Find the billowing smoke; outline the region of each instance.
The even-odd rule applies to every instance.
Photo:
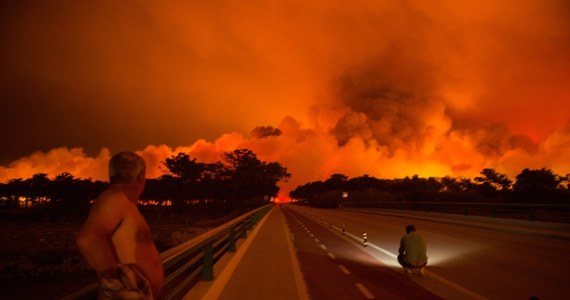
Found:
[[[429,82],[435,75],[427,72],[421,64],[402,64],[394,63],[398,57],[394,54],[389,56],[380,62],[366,66],[362,69],[350,70],[339,78],[335,83],[336,92],[335,97],[344,106],[348,107],[349,111],[339,120],[331,132],[336,136],[340,145],[346,144],[351,137],[359,136],[368,143],[372,139],[377,143],[388,148],[391,156],[399,149],[407,149],[411,147],[422,149],[436,135],[440,135],[449,129],[451,125],[445,113],[445,104],[437,94],[433,83]]]
[[[432,144],[432,148],[425,146],[422,151],[415,147],[390,148],[389,144],[382,144],[369,134],[365,139],[356,134],[340,146],[337,136],[326,130],[318,130],[307,128],[291,117],[286,117],[273,132],[282,131],[280,135],[269,135],[263,138],[254,137],[248,138],[238,133],[225,134],[212,142],[200,140],[189,146],[173,148],[165,145],[155,146],[151,145],[137,151],[148,163],[147,176],[152,178],[162,175],[164,170],[162,163],[165,159],[180,152],[185,152],[203,162],[214,162],[220,160],[222,153],[240,148],[248,148],[257,153],[259,158],[266,161],[280,161],[293,175],[290,181],[281,185],[284,192],[309,181],[327,179],[332,173],[342,173],[352,177],[366,174],[382,178],[402,177],[417,174],[424,176],[475,176],[485,167],[495,168],[513,177],[524,168],[537,168],[548,167],[562,175],[570,173],[570,127],[556,132],[542,143],[536,145],[512,135],[504,140],[502,135],[487,137],[487,131],[471,132],[463,130],[449,130],[441,134],[435,134],[430,138],[422,137],[422,144]],[[80,149],[57,148],[45,153],[38,152],[30,156],[15,161],[7,167],[0,167],[0,180],[4,181],[11,178],[27,178],[38,172],[46,173],[52,177],[62,172],[69,172],[78,177],[107,180],[106,169],[111,153],[104,148],[97,157],[89,157]],[[496,147],[489,142],[493,140],[497,142]]]
[[[82,178],[91,178],[96,180],[100,179],[107,180],[107,165],[110,158],[110,152],[107,148],[102,149],[96,157],[90,157],[80,148],[70,148],[63,147],[53,149],[46,153],[41,152],[37,152],[27,157],[21,158],[13,162],[8,167],[0,167],[0,181],[4,182],[10,179],[23,178],[28,178],[37,173],[45,173],[52,177],[64,172],[68,172],[77,177]]]
[[[129,148],[136,150],[149,162],[148,177],[161,176],[161,160],[182,151],[204,162],[218,161],[224,152],[243,147],[255,151],[261,160],[282,162],[293,176],[282,188],[286,190],[308,181],[324,179],[336,172],[356,177],[365,174],[378,177],[429,176],[475,176],[484,168],[493,168],[512,177],[525,168],[549,168],[562,175],[570,172],[570,32],[570,6],[567,1],[457,1],[451,0],[421,1],[271,1],[248,5],[232,0],[219,2],[171,2],[127,4],[79,4],[63,7],[57,13],[45,14],[49,7],[20,9],[23,16],[7,15],[2,21],[15,26],[4,26],[11,42],[2,47],[0,93],[9,104],[0,128],[1,139],[16,142],[23,136],[30,137],[19,153],[28,153],[30,148],[45,150],[13,161],[0,169],[0,180],[30,176],[40,171],[52,176],[65,171],[80,177],[106,180],[106,162],[112,153]],[[65,144],[84,145],[84,149],[56,147]],[[43,113],[24,111],[39,106]],[[20,117],[27,114],[40,125]],[[106,24],[99,23],[104,13]]]
[[[259,126],[254,128],[251,132],[251,136],[255,138],[264,138],[270,136],[277,136],[281,135],[282,131],[278,128],[274,128],[273,126]]]

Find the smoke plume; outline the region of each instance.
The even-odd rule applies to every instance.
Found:
[[[39,171],[53,176],[62,171],[81,177],[106,180],[106,162],[111,154],[123,150],[137,150],[148,162],[148,177],[161,176],[161,160],[182,151],[204,162],[218,161],[223,152],[249,147],[264,161],[280,161],[293,176],[283,187],[284,192],[307,181],[326,179],[334,172],[356,177],[365,174],[378,177],[431,176],[475,176],[484,168],[492,168],[513,178],[524,168],[549,168],[560,174],[570,173],[570,41],[570,6],[567,1],[457,1],[447,0],[427,1],[255,1],[249,4],[233,0],[208,2],[82,2],[54,8],[46,4],[3,4],[1,26],[4,43],[0,53],[0,93],[5,114],[0,120],[0,139],[11,143],[1,160],[0,180],[30,176]]]

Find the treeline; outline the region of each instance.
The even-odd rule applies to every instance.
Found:
[[[342,174],[333,174],[329,179],[322,181],[310,182],[300,186],[290,192],[290,197],[313,206],[329,208],[338,207],[341,201],[354,202],[373,202],[377,201],[394,202],[461,202],[484,203],[535,203],[546,204],[563,203],[570,204],[570,174],[561,176],[546,168],[538,169],[525,169],[519,174],[513,180],[493,169],[488,168],[481,170],[480,175],[473,179],[448,177],[436,178],[437,177],[422,178],[416,175],[415,176],[396,179],[379,179],[366,175],[349,179],[348,177]]]
[[[253,151],[246,149],[238,149],[234,151],[223,153],[221,160],[215,163],[205,163],[199,162],[185,153],[179,153],[163,161],[164,173],[161,177],[154,179],[147,179],[141,200],[153,200],[152,203],[160,207],[166,204],[177,209],[199,204],[212,206],[219,205],[230,207],[248,206],[268,203],[270,198],[277,196],[278,190],[277,183],[282,180],[287,180],[291,177],[286,168],[276,162],[264,162],[259,160]],[[27,179],[12,179],[5,183],[0,183],[0,208],[16,208],[24,206],[43,207],[49,206],[62,208],[69,212],[82,211],[89,207],[91,201],[108,186],[108,182],[76,178],[71,173],[61,173],[51,180],[45,173],[38,173]]]
[[[271,198],[277,196],[279,189],[277,183],[282,180],[288,180],[291,176],[279,162],[264,162],[259,160],[253,151],[246,149],[238,149],[231,152],[227,152],[222,155],[222,160],[215,163],[202,163],[184,153],[179,153],[167,159],[163,162],[167,172],[158,179],[148,179],[141,199],[151,199],[159,201],[171,200],[174,206],[184,206],[190,204],[235,205],[254,205],[268,203]]]

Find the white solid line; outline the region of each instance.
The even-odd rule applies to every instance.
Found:
[[[367,245],[393,258],[397,258],[397,255],[394,254],[387,250],[368,242]],[[350,236],[354,239],[358,241],[362,241],[362,239],[361,239],[356,236],[352,234],[347,232],[346,234]]]
[[[298,299],[303,300],[309,300],[309,298],[305,280],[304,280],[303,276],[298,259],[296,255],[292,240],[288,240],[287,245],[289,250],[290,258],[292,263],[293,271],[295,282],[297,289]],[[279,210],[281,217],[283,223],[287,224],[283,211]],[[287,231],[287,227],[283,229]]]
[[[344,265],[339,265],[339,267],[342,271],[344,273],[348,275],[348,274],[352,274],[351,273]]]
[[[278,213],[274,210],[276,209],[271,209],[254,228],[249,235],[244,241],[235,254],[231,259],[226,266],[215,279],[204,295],[202,299],[218,299],[222,292],[224,287],[229,281],[234,272],[237,268],[243,257],[251,244],[256,237],[260,229],[265,222],[268,218],[270,214]]]
[[[440,276],[426,270],[426,276],[428,276],[435,279],[468,296],[472,298],[473,299],[477,299],[481,300],[489,298],[487,298],[459,285],[444,278]]]
[[[426,275],[433,278],[450,287],[451,288],[456,290],[474,299],[488,299],[475,292],[461,286],[455,283],[433,273],[426,270]],[[368,246],[373,248],[379,251],[392,258],[396,259],[397,255],[372,243],[368,243]],[[358,241],[362,240],[356,236],[352,234],[347,232],[346,234]],[[383,263],[380,259],[376,257],[376,259]]]
[[[375,245],[376,244],[368,243],[369,246],[376,249],[381,252],[393,258],[397,258],[397,255],[394,254],[382,248]]]
[[[360,283],[356,283],[357,288],[362,292],[367,299],[373,299],[375,298],[370,291],[368,291],[364,285]]]
[[[337,258],[336,257],[333,253],[329,252],[328,251],[329,258],[330,256],[333,260]]]

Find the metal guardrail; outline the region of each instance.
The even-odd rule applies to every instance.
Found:
[[[165,272],[164,288],[160,299],[181,299],[195,284],[201,280],[208,281],[214,279],[214,264],[222,258],[226,252],[236,252],[236,244],[239,239],[247,237],[247,231],[253,228],[253,225],[259,222],[267,212],[271,210],[272,205],[267,205],[247,213],[215,228],[193,239],[165,251],[160,254]],[[84,300],[97,298],[97,284],[93,284],[65,297],[63,300]]]
[[[455,214],[470,216],[484,216],[496,218],[517,219],[521,220],[551,222],[558,223],[570,223],[570,204],[534,204],[512,203],[472,203],[450,202],[387,202],[375,201],[373,202],[341,202],[339,207],[350,208],[372,208],[401,210]]]

